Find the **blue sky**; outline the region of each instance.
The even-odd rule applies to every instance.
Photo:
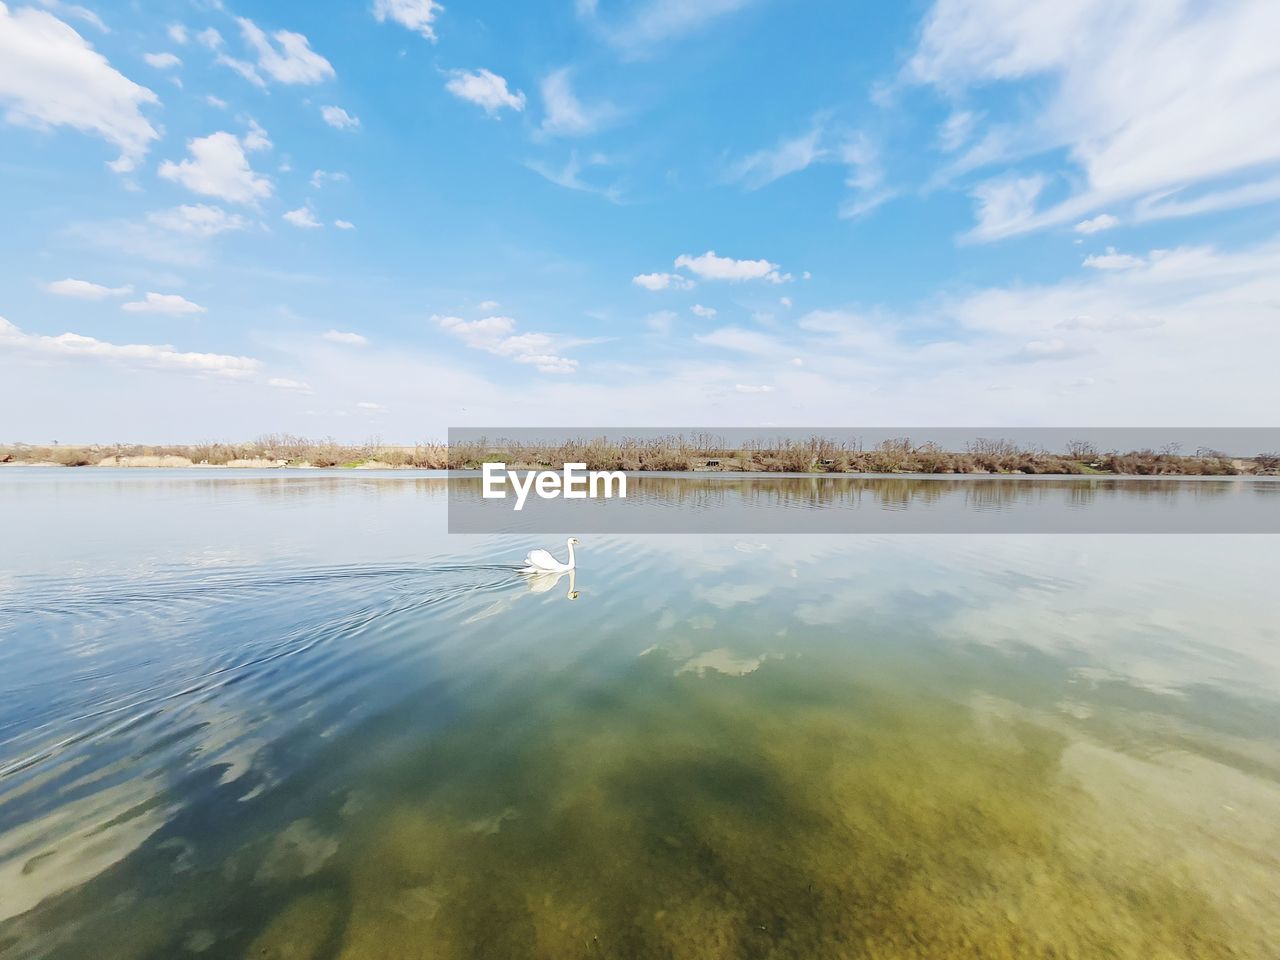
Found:
[[[1079,0],[941,0],[896,4],[762,0],[561,0],[527,4],[376,0],[365,3],[70,2],[0,3],[0,440],[167,441],[246,438],[272,431],[405,441],[438,438],[449,425],[1273,425],[1280,298],[1280,53],[1280,6],[1268,0]]]

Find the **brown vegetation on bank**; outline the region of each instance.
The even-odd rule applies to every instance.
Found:
[[[476,469],[485,461],[503,461],[511,468],[558,467],[567,462],[584,462],[589,469],[641,471],[737,471],[807,473],[1042,474],[1090,474],[1172,476],[1280,475],[1280,453],[1261,453],[1241,460],[1210,449],[1184,454],[1177,450],[1100,451],[1083,442],[1072,442],[1061,452],[1022,447],[1004,439],[979,438],[962,451],[947,451],[930,442],[917,444],[904,437],[866,448],[817,436],[802,440],[782,439],[733,447],[710,435],[578,440],[551,444],[497,439],[455,445],[424,442],[411,446],[386,444],[377,438],[356,445],[329,439],[315,440],[284,434],[268,434],[244,443],[213,442],[189,445],[116,444],[83,446],[0,445],[0,463],[38,463],[74,466],[214,466],[377,467],[435,469]]]
[[[589,469],[617,469],[637,471],[740,471],[806,473],[1042,474],[1117,474],[1163,476],[1217,476],[1280,473],[1280,454],[1263,454],[1239,460],[1218,451],[1200,450],[1188,456],[1175,449],[1100,452],[1085,442],[1073,442],[1062,452],[1023,447],[1007,440],[980,438],[966,445],[965,451],[947,451],[932,443],[915,444],[908,438],[893,439],[869,448],[814,436],[807,439],[752,443],[730,448],[707,436],[694,437],[670,436],[657,438],[609,440],[598,439],[552,444],[505,441],[481,442],[454,447],[451,459],[455,467],[476,468],[484,461],[502,460],[512,467],[558,467],[565,462],[585,462]]]
[[[85,446],[12,444],[0,446],[0,463],[35,463],[75,466],[103,465],[107,466],[156,465],[153,461],[163,458],[185,458],[193,466],[254,466],[354,467],[374,462],[390,467],[410,467],[430,469],[446,469],[448,465],[448,447],[439,443],[422,443],[415,446],[387,445],[376,439],[358,444],[343,443],[331,438],[316,440],[284,434],[269,434],[248,442],[209,442],[189,445],[99,444]]]

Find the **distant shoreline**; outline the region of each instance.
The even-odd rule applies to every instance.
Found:
[[[202,469],[363,470],[473,470],[485,462],[502,462],[512,469],[558,469],[566,463],[584,463],[587,469],[647,473],[840,475],[1159,476],[1280,476],[1280,453],[1260,453],[1245,457],[1204,449],[1186,455],[1175,448],[1103,452],[1083,442],[1071,442],[1063,452],[1023,447],[1003,439],[978,439],[961,451],[947,450],[930,443],[914,444],[908,437],[887,441],[869,449],[818,437],[728,448],[707,439],[691,442],[679,436],[648,440],[634,438],[578,440],[550,444],[501,441],[497,443],[390,445],[376,441],[354,444],[270,434],[247,443],[213,443],[178,445],[0,445],[0,466]]]
[[[1153,479],[1218,480],[1241,479],[1267,479],[1280,481],[1280,472],[1250,469],[1246,460],[1246,466],[1233,472],[1196,473],[1186,472],[1142,473],[1095,470],[1071,473],[974,470],[964,472],[907,470],[897,471],[834,470],[778,471],[725,467],[707,468],[632,470],[622,471],[630,475],[662,477],[739,478],[876,478],[1021,479]],[[289,474],[343,474],[353,472],[390,472],[448,474],[453,478],[481,477],[478,469],[465,468],[449,469],[368,461],[352,465],[317,466],[309,463],[274,463],[232,462],[222,464],[174,463],[171,458],[137,457],[134,462],[89,464],[76,466],[50,461],[0,460],[0,468],[55,468],[74,471],[82,467],[111,471],[150,470],[193,472],[240,470],[276,471]],[[514,469],[538,469],[536,465],[516,465]]]

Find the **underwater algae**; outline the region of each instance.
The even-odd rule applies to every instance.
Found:
[[[1069,742],[1062,734],[1031,723],[1008,723],[993,738],[966,706],[891,695],[823,678],[820,665],[773,662],[752,676],[656,677],[558,705],[492,745],[490,723],[436,745],[419,759],[450,772],[421,802],[401,802],[356,830],[350,871],[351,913],[339,957],[765,957],[943,958],[948,957],[1263,957],[1264,939],[1251,936],[1167,856],[1157,864],[1124,834],[1106,831],[1108,816],[1060,767]]]
[[[47,909],[79,914],[82,922],[47,955],[117,957],[242,957],[263,960],[371,960],[375,958],[871,958],[1262,958],[1268,956],[1268,893],[1280,873],[1236,841],[1199,845],[1166,798],[1157,829],[1143,818],[1154,793],[1185,787],[1174,771],[1153,783],[1143,763],[1079,738],[1021,706],[984,696],[968,702],[939,697],[905,680],[854,675],[824,655],[767,658],[752,672],[692,671],[655,649],[617,678],[544,677],[517,696],[499,689],[450,728],[373,765],[354,789],[348,776],[301,820],[264,819],[220,863],[191,867],[171,890],[153,878],[177,862],[158,845]],[[1211,887],[1243,868],[1254,899]],[[84,897],[97,898],[99,910],[86,914]],[[131,874],[148,893],[129,892]]]

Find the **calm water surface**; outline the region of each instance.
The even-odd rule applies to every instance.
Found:
[[[1271,958],[1280,937],[1280,544],[1273,536],[1141,535],[583,536],[576,578],[529,583],[513,571],[530,546],[564,547],[550,536],[446,536],[444,480],[406,476],[12,469],[0,478],[0,957],[9,958],[897,958],[998,957]]]

